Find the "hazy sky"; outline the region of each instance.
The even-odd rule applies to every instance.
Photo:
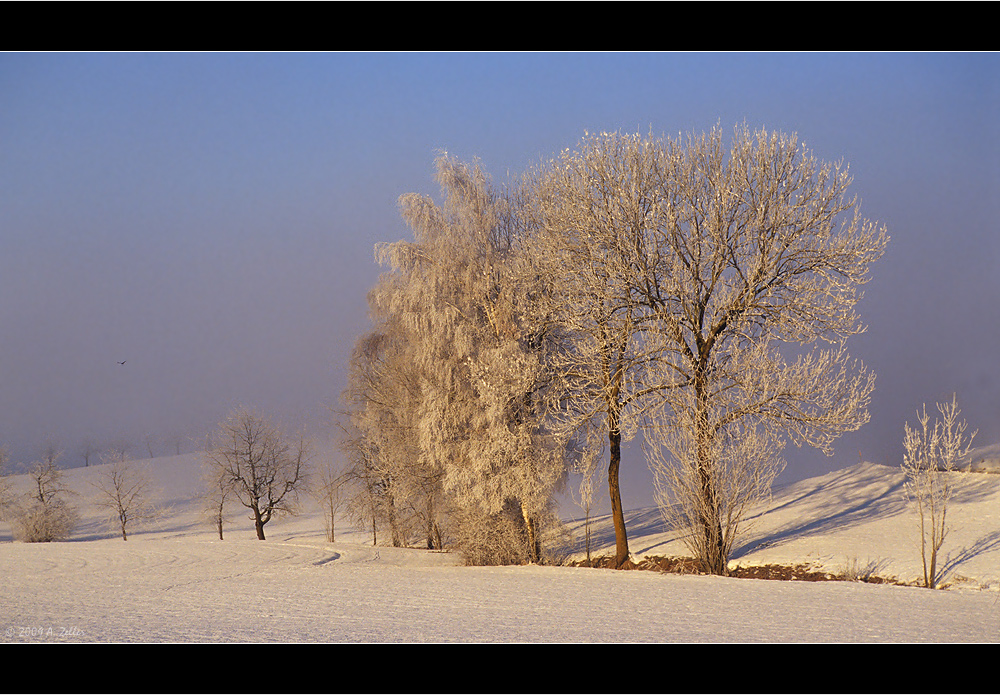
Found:
[[[432,161],[441,148],[466,161],[477,157],[498,180],[575,145],[586,130],[672,134],[742,124],[797,133],[822,159],[848,162],[864,215],[886,224],[892,239],[860,308],[870,330],[850,350],[879,374],[870,425],[840,441],[833,459],[791,448],[785,479],[795,479],[867,460],[895,464],[901,454],[903,425],[922,404],[948,399],[954,393],[980,444],[1000,442],[1000,229],[1000,59],[997,54],[490,53],[146,54],[0,53],[0,439],[20,462],[36,458],[47,441],[66,450],[66,464],[77,465],[84,440],[202,435],[236,403],[254,404],[291,424],[322,428],[345,383],[344,369],[353,341],[367,326],[365,295],[377,277],[373,245],[409,236],[397,212],[397,196],[412,191],[438,196]],[[625,506],[631,506],[649,475],[635,453],[626,465]]]

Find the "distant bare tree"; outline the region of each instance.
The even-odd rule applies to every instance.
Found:
[[[160,518],[163,513],[153,499],[154,492],[147,468],[117,453],[110,453],[102,457],[105,465],[93,483],[98,492],[96,506],[108,513],[108,524],[121,531],[123,541],[127,541],[129,530],[140,524]]]
[[[61,449],[53,442],[47,442],[42,449],[42,461],[50,467],[55,467],[56,463],[62,458],[65,452]]]
[[[10,457],[7,448],[0,444],[0,519],[6,519],[6,510],[11,501],[11,486],[8,476],[9,472],[7,468]]]
[[[230,484],[230,477],[226,469],[218,467],[215,463],[206,459],[203,463],[202,476],[202,488],[201,499],[204,513],[217,529],[219,540],[224,540],[224,526],[227,521],[227,504],[234,490]]]
[[[173,451],[175,455],[179,455],[181,452],[181,447],[184,437],[180,432],[172,432],[166,437],[166,441]]]
[[[258,539],[265,540],[264,527],[276,514],[294,514],[298,491],[305,481],[308,452],[304,440],[300,439],[296,444],[290,443],[276,425],[249,409],[241,407],[236,409],[219,426],[206,457],[206,464],[217,471],[219,484],[229,490],[235,499],[250,511]]]
[[[100,448],[90,437],[84,439],[79,451],[85,462],[85,466],[89,467],[90,461],[92,457],[100,452]]]
[[[131,445],[127,439],[123,437],[119,437],[114,439],[104,447],[104,455],[108,457],[112,460],[118,459],[123,460],[130,457]]]
[[[149,458],[151,459],[155,457],[154,455],[153,446],[157,439],[156,435],[150,434],[146,434],[144,437],[144,441]]]
[[[346,489],[350,479],[350,472],[343,467],[337,465],[329,459],[319,466],[313,488],[313,493],[323,510],[326,523],[327,540],[331,543],[335,542],[335,526],[336,518],[347,499]]]
[[[967,423],[959,419],[960,413],[955,396],[950,403],[936,405],[941,418],[931,425],[925,406],[918,414],[919,427],[911,427],[908,422],[904,426],[904,454],[903,469],[906,479],[905,487],[911,501],[916,506],[920,522],[920,540],[924,587],[935,588],[940,580],[937,565],[938,555],[949,529],[946,523],[948,504],[953,492],[950,478],[958,461],[969,452],[976,431],[966,437]]]

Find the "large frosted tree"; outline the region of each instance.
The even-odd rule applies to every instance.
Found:
[[[563,393],[566,426],[603,428],[610,444],[608,479],[617,540],[616,565],[627,560],[628,548],[618,484],[621,442],[641,428],[663,508],[689,530],[689,544],[710,571],[724,574],[734,535],[749,504],[765,492],[782,464],[777,456],[787,441],[814,446],[829,454],[835,438],[864,424],[874,376],[847,355],[846,340],[864,330],[854,310],[872,263],[882,255],[887,239],[883,229],[862,218],[847,191],[850,180],[846,168],[817,161],[793,136],[737,129],[730,148],[717,127],[707,134],[673,139],[614,134],[587,135],[578,146],[541,167],[536,177],[539,253],[548,259],[556,290],[553,297],[561,325],[576,338],[560,363],[574,386]]]
[[[861,217],[856,198],[848,195],[851,178],[845,166],[820,161],[792,135],[749,130],[737,127],[729,147],[719,127],[699,136],[664,140],[659,144],[657,205],[651,219],[649,244],[656,249],[657,269],[635,287],[658,327],[648,335],[659,351],[655,372],[672,387],[663,390],[646,437],[658,455],[653,469],[667,485],[661,489],[664,508],[678,510],[690,530],[689,543],[709,571],[725,575],[731,545],[748,506],[767,492],[782,464],[777,457],[787,442],[814,447],[830,455],[836,438],[868,422],[867,405],[874,386],[874,374],[848,355],[846,341],[865,330],[855,310],[873,263],[881,257],[888,239],[884,228]]]
[[[656,148],[638,136],[612,136],[586,137],[577,150],[567,150],[533,174],[531,187],[536,230],[530,242],[538,267],[550,285],[542,297],[560,339],[549,360],[558,377],[550,406],[559,431],[575,434],[579,441],[593,440],[598,431],[606,441],[608,453],[607,482],[616,539],[615,567],[621,567],[630,557],[620,489],[621,445],[636,434],[658,385],[650,379],[649,370],[658,348],[650,346],[646,336],[654,319],[636,288],[644,285],[656,271],[657,259],[649,243],[656,191]]]
[[[496,190],[477,165],[465,165],[443,154],[437,161],[437,177],[444,195],[441,203],[412,193],[400,199],[402,216],[413,231],[413,239],[377,246],[377,258],[387,269],[369,296],[380,347],[390,343],[398,360],[380,363],[389,373],[374,381],[360,372],[352,392],[354,419],[362,431],[360,445],[377,454],[397,445],[410,449],[404,466],[393,456],[394,485],[412,488],[419,480],[428,482],[427,494],[440,493],[437,503],[446,507],[452,536],[471,562],[494,563],[540,560],[543,529],[551,518],[552,497],[564,474],[564,449],[545,427],[541,395],[547,387],[545,324],[533,310],[539,280],[520,254],[527,223],[516,189]],[[377,428],[373,424],[378,414],[395,425]],[[395,396],[378,397],[388,384],[394,384]]]

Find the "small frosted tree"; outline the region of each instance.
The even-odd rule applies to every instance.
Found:
[[[948,533],[947,516],[948,505],[953,493],[951,475],[958,461],[968,453],[976,432],[966,435],[967,423],[961,419],[956,397],[949,403],[937,403],[937,409],[942,417],[931,424],[925,405],[918,415],[918,427],[911,427],[907,421],[904,426],[904,454],[903,467],[906,491],[918,514],[920,526],[920,542],[924,587],[935,588],[941,579],[938,569],[938,555]]]
[[[66,498],[74,493],[64,484],[62,471],[57,467],[58,453],[50,450],[44,460],[35,462],[28,473],[32,486],[21,501],[15,503],[13,524],[15,537],[25,542],[48,542],[64,540],[72,534],[78,519],[77,509],[69,503]]]
[[[155,502],[153,486],[147,469],[117,452],[110,452],[102,456],[105,465],[93,483],[98,493],[96,501],[97,506],[108,514],[107,523],[120,532],[123,541],[127,541],[129,532],[138,525],[152,521],[162,516],[162,511]]]

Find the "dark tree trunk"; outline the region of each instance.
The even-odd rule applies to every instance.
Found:
[[[623,567],[629,556],[628,541],[620,493],[619,476],[621,457],[621,432],[612,428],[609,432],[610,454],[608,477],[612,516],[614,525],[616,540],[616,554],[614,564],[615,568]]]
[[[254,517],[257,539],[262,541],[265,540],[264,527],[265,522],[262,517],[261,512],[257,508],[253,508]]]

